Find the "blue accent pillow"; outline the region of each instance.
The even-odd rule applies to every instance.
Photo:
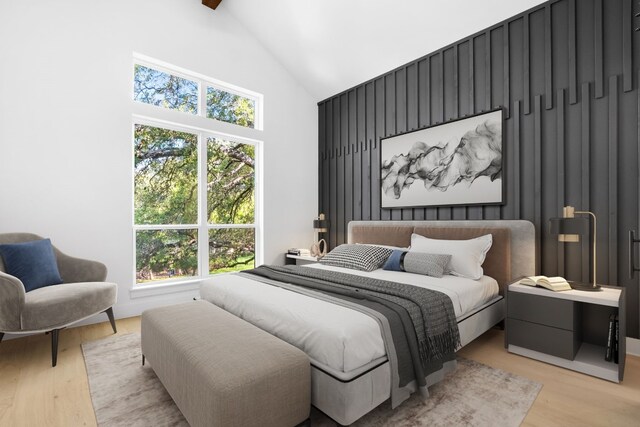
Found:
[[[21,243],[0,245],[0,256],[2,256],[6,273],[16,277],[21,280],[25,287],[26,292],[43,287],[51,285],[55,285],[63,283],[57,265],[56,259],[50,239],[39,240]]]
[[[395,249],[392,253],[387,260],[383,267],[384,270],[397,271],[404,271],[403,265],[403,261],[404,257],[408,250],[401,249],[403,250],[399,250]]]

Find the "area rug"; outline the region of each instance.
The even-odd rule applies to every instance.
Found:
[[[391,410],[390,403],[386,402],[356,422],[353,426],[399,426],[404,427],[433,426],[516,426],[520,425],[537,396],[542,385],[519,376],[459,357],[457,370],[449,375],[441,382],[430,388],[430,397],[425,405],[416,394],[395,410]],[[148,364],[141,366],[140,334],[127,334],[84,343],[82,345],[88,376],[90,391],[97,422],[100,427],[128,426],[189,426],[186,421]],[[311,417],[313,427],[335,426],[335,423],[314,408]]]

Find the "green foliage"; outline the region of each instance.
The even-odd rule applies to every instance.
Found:
[[[254,228],[244,229],[219,229],[209,230],[209,272],[212,274],[223,272],[243,270],[254,267],[255,239],[254,240],[255,232]]]
[[[166,108],[173,109],[193,114],[197,114],[198,110],[198,85],[196,82],[140,65],[136,64],[134,68],[134,99],[141,102]]]
[[[197,135],[143,125],[135,125],[134,161],[135,165],[134,190],[135,224],[197,224],[198,203],[197,182],[198,171]]]
[[[211,275],[215,274],[235,272],[242,271],[255,268],[254,258],[253,254],[242,257],[240,257],[234,260],[229,267],[215,268],[216,267],[210,268],[210,273]]]
[[[255,101],[245,97],[210,87],[207,87],[207,117],[226,122],[232,123],[251,128],[255,127]]]
[[[209,139],[208,140],[207,184],[208,188],[208,223],[213,224],[249,224],[254,222],[254,212],[255,208],[254,195],[255,191],[254,174],[255,163],[254,165],[255,150],[253,146],[217,139]]]
[[[197,275],[198,260],[197,255],[197,230],[139,230],[136,234],[136,282],[145,282],[176,277],[193,276]]]

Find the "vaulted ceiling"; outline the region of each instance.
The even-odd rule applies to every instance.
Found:
[[[217,9],[225,8],[249,30],[284,66],[307,90],[315,99],[319,101],[481,30],[541,3],[541,0],[347,0],[225,0]]]

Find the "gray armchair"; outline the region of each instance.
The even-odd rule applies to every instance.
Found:
[[[23,283],[17,278],[5,272],[4,265],[0,256],[0,343],[5,333],[14,333],[18,334],[44,332],[51,334],[52,344],[52,366],[56,366],[59,331],[72,324],[102,312],[107,314],[114,332],[117,332],[112,307],[117,299],[117,284],[105,282],[108,268],[102,263],[68,256],[54,247],[58,267],[63,283],[59,285],[47,286],[26,292]],[[42,239],[39,235],[24,233],[0,234],[0,244],[20,243]]]

